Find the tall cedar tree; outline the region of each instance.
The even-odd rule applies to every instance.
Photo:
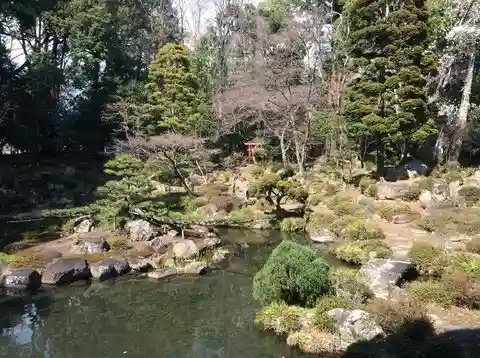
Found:
[[[160,48],[157,55],[150,65],[147,86],[148,96],[147,111],[151,116],[151,121],[148,129],[151,134],[157,134],[169,129],[182,132],[188,131],[192,126],[201,103],[201,97],[198,82],[192,70],[192,66],[187,48],[181,45],[169,43]]]
[[[427,77],[436,71],[436,61],[434,56],[427,53],[427,24],[428,16],[424,0],[403,0],[399,1],[377,0],[353,0],[346,6],[350,17],[352,48],[354,60],[353,64],[360,77],[349,85],[348,100],[345,111],[350,134],[361,142],[367,138],[376,143],[377,153],[377,174],[383,177],[385,169],[385,146],[389,145],[405,156],[413,143],[420,143],[436,132],[427,104]]]

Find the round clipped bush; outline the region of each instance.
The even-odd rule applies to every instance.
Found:
[[[271,254],[263,267],[255,276],[253,282],[253,295],[256,300],[260,301],[264,306],[274,302],[284,302],[288,304],[295,304],[312,306],[318,298],[328,293],[330,289],[329,272],[329,265],[321,258],[317,258],[314,251],[307,247],[298,244],[291,241],[285,240],[276,247]]]

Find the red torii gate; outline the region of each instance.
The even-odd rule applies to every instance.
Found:
[[[255,161],[254,156],[256,150],[262,147],[262,143],[256,142],[245,142],[244,145],[245,143],[247,154],[247,160],[249,163],[253,163]]]

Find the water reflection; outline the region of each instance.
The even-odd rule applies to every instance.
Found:
[[[202,277],[178,277],[157,282],[144,279],[123,278],[119,280],[93,284],[89,287],[73,286],[51,290],[29,297],[11,297],[0,299],[0,356],[10,358],[74,358],[97,357],[112,358],[127,357],[198,358],[296,358],[305,356],[285,345],[284,341],[269,333],[261,332],[253,326],[253,321],[256,305],[251,296],[252,276],[263,263],[273,246],[263,245],[251,245],[242,255],[234,258],[227,270],[217,271],[210,275]],[[272,244],[276,238],[269,237]]]

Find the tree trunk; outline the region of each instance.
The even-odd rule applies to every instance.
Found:
[[[449,152],[448,159],[449,162],[458,162],[460,154],[461,149],[465,135],[468,114],[470,106],[470,99],[473,80],[474,75],[475,59],[475,54],[470,52],[469,57],[468,67],[465,79],[463,90],[462,97],[455,124],[455,131],[452,138],[451,149]]]
[[[383,140],[381,134],[377,134],[377,151],[376,156],[377,174],[379,178],[384,177],[385,171],[385,165],[384,150],[385,152]]]
[[[287,150],[285,144],[284,135],[282,134],[283,135],[279,136],[280,145],[282,160],[282,162],[285,167],[288,166],[287,154],[286,152]]]

